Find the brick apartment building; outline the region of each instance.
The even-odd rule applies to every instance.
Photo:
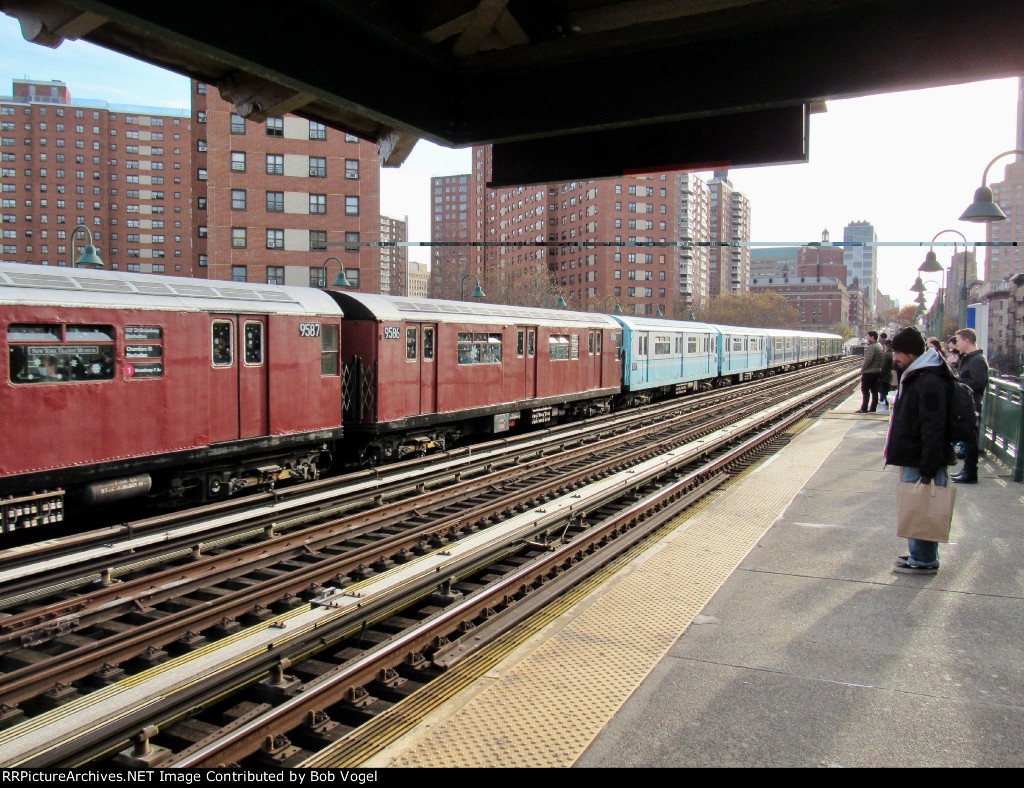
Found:
[[[610,311],[616,302],[625,313],[684,317],[707,303],[712,294],[709,281],[710,189],[698,176],[682,173],[661,173],[621,178],[516,187],[495,190],[487,188],[491,152],[489,146],[478,146],[472,150],[473,172],[432,179],[432,252],[431,292],[435,297],[459,299],[468,274],[477,275],[489,301],[552,307],[560,294],[573,310]],[[736,231],[740,240],[749,241],[749,213]],[[469,278],[465,291],[476,284]]]
[[[356,137],[295,116],[269,117],[262,123],[249,122],[234,112],[234,106],[208,90],[204,83],[192,81],[194,142],[192,161],[195,235],[194,256],[196,268],[213,279],[310,286],[324,286],[323,264],[331,257],[340,258],[353,288],[366,292],[381,292],[379,182],[379,165],[376,147]],[[332,283],[342,265],[331,260],[326,270],[326,283]]]
[[[861,301],[846,286],[847,275],[843,248],[815,244],[796,248],[794,257],[795,265],[795,275],[789,275],[789,265],[783,264],[783,274],[751,278],[750,291],[755,292],[776,291],[800,312],[802,326],[809,330],[826,330],[834,326],[847,323],[851,313],[851,300]],[[823,233],[823,242],[828,242],[828,234]],[[761,259],[770,259],[770,255],[764,254]]]
[[[2,261],[71,267],[88,243],[86,232],[71,233],[80,224],[88,228],[104,262],[109,269],[190,276],[194,273],[191,239],[189,152],[192,138],[188,113],[162,108],[116,105],[100,101],[73,101],[66,83],[14,80],[12,97],[0,97],[0,188],[2,192]]]

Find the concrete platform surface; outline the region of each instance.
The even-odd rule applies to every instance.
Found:
[[[932,577],[893,573],[893,559],[906,552],[906,541],[895,536],[896,468],[884,468],[882,454],[888,426],[887,416],[852,414],[859,405],[859,392],[825,419],[848,419],[850,429],[745,559],[575,762],[578,767],[865,767],[917,767],[1024,766],[1024,485],[1014,483],[1007,469],[983,457],[977,485],[960,485],[950,544],[940,546],[941,570]],[[813,429],[798,437],[780,462],[799,457],[799,444]],[[755,473],[741,484],[760,484]]]

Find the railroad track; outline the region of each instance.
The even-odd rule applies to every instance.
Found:
[[[630,431],[594,447],[595,458],[586,466],[578,449],[535,458],[458,483],[430,505],[421,496],[377,511],[362,524],[334,522],[314,539],[308,528],[264,542],[264,558],[229,553],[213,558],[194,557],[190,578],[177,567],[139,582],[129,581],[2,622],[0,644],[8,644],[5,667],[17,654],[34,660],[0,678],[0,721],[14,726],[0,739],[0,758],[4,764],[72,764],[109,756],[127,743],[130,731],[139,740],[129,762],[147,763],[146,749],[183,766],[248,759],[288,765],[317,751],[295,744],[283,731],[322,742],[348,734],[350,723],[325,718],[321,709],[337,706],[352,723],[418,687],[466,646],[448,647],[477,622],[498,619],[525,597],[636,526],[596,525],[615,518],[599,514],[625,495],[630,508],[668,487],[684,500],[721,472],[674,470],[740,439],[704,414],[699,428],[681,426],[682,417],[669,418],[664,437]],[[84,718],[79,706],[103,715],[104,694],[115,697],[132,670],[134,683],[154,687],[155,676],[171,677],[199,659],[222,660],[228,646],[240,644],[254,652],[200,672],[181,689],[160,692],[161,701],[129,708],[120,703],[115,719],[53,746],[59,719]],[[756,400],[742,416],[745,431],[780,414]],[[210,741],[228,741],[236,730],[247,731],[236,743],[212,754]],[[645,439],[643,450],[633,450],[628,469],[622,446]],[[150,744],[155,720],[167,750]],[[32,743],[33,730],[51,737],[42,749]],[[28,655],[25,642],[56,645]],[[352,652],[369,641],[376,647],[362,657]],[[320,695],[310,702],[293,700],[315,689]],[[649,505],[672,509],[664,499]]]

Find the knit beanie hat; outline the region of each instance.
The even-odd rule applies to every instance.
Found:
[[[918,356],[922,355],[925,351],[925,340],[922,334],[915,328],[911,327],[907,327],[896,333],[892,340],[892,348],[894,352],[900,352]]]

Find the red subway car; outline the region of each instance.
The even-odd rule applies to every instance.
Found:
[[[342,385],[340,363],[341,310],[329,296],[315,289],[192,280],[129,273],[0,264],[0,334],[7,349],[0,357],[0,407],[5,424],[0,446],[0,500],[4,531],[61,518],[63,489],[73,489],[94,503],[140,494],[215,499],[246,487],[287,478],[316,478],[332,443],[342,435]]]
[[[413,452],[448,446],[465,434],[503,433],[517,423],[544,424],[566,416],[579,417],[607,410],[621,387],[619,358],[622,327],[608,315],[485,304],[426,300],[368,294],[331,292],[344,311],[343,330],[347,382],[345,420],[347,437],[356,438],[364,461],[375,462],[398,458]]]

